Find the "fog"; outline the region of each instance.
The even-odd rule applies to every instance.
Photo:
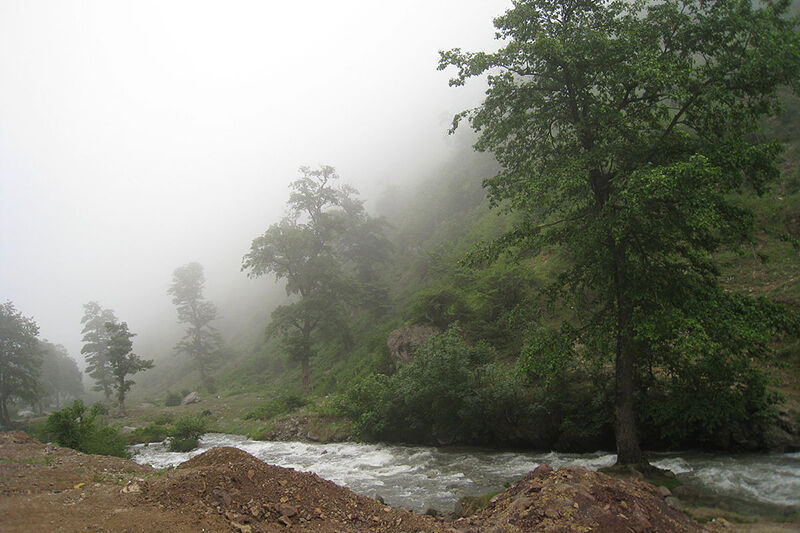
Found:
[[[0,300],[9,300],[41,326],[41,337],[63,345],[79,360],[82,304],[92,299],[115,311],[138,334],[136,348],[152,352],[158,336],[176,323],[175,311],[166,293],[174,268],[195,260],[206,266],[206,296],[217,303],[234,332],[239,310],[263,301],[263,318],[280,293],[268,280],[248,280],[239,267],[252,239],[283,215],[288,186],[301,165],[331,164],[372,203],[392,184],[403,184],[429,174],[447,157],[453,142],[446,134],[453,113],[479,102],[484,87],[448,88],[448,73],[437,72],[438,49],[496,49],[491,20],[510,6],[510,1],[462,0],[384,2],[144,1],[135,2],[7,0],[0,2]]]

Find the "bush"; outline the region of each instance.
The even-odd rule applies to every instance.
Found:
[[[169,413],[161,413],[156,416],[152,423],[158,425],[162,426],[167,425],[172,423],[174,419],[173,415]]]
[[[244,419],[268,421],[280,415],[290,413],[306,406],[308,402],[302,398],[293,394],[274,399],[257,408],[245,415]]]
[[[128,439],[129,443],[134,444],[156,442],[163,442],[167,437],[169,432],[167,428],[162,425],[151,423],[150,425],[136,429],[128,435]]]
[[[170,442],[169,447],[170,451],[183,452],[190,451],[194,449],[198,446],[200,437],[207,432],[207,422],[205,418],[201,416],[191,416],[187,415],[177,419],[170,434]]]
[[[403,366],[392,376],[370,374],[356,381],[345,394],[340,397],[336,404],[340,413],[354,422],[354,430],[363,438],[447,444],[458,442],[472,442],[479,434],[484,434],[485,412],[490,394],[481,395],[481,377],[494,355],[493,349],[484,345],[470,346],[461,341],[459,329],[452,327],[444,333],[432,336],[420,346],[414,359]]]
[[[71,406],[52,413],[46,421],[44,431],[47,440],[51,440],[61,446],[68,447],[84,453],[128,457],[126,450],[126,440],[117,428],[111,427],[98,418],[98,410],[94,406],[89,410],[81,400],[75,400]]]
[[[182,401],[183,397],[178,393],[174,393],[168,392],[164,402],[166,407],[176,406],[180,405]]]

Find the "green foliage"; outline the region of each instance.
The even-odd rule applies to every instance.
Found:
[[[266,335],[279,337],[289,358],[301,364],[304,391],[310,391],[310,362],[316,354],[314,336],[326,332],[348,337],[345,318],[347,305],[362,304],[379,311],[384,303],[373,299],[386,297],[377,272],[380,265],[386,258],[388,242],[383,236],[383,222],[368,217],[361,202],[355,198],[356,190],[349,186],[335,187],[332,183],[339,178],[333,167],[323,166],[317,170],[300,167],[301,176],[291,184],[289,203],[291,214],[269,228],[252,242],[250,252],[244,256],[242,268],[251,278],[269,274],[286,281],[286,294],[298,296],[297,301],[279,306],[272,314],[272,320]]]
[[[95,380],[94,390],[103,392],[106,400],[110,400],[114,379],[109,366],[108,357],[108,350],[109,336],[104,324],[111,322],[115,322],[116,318],[112,310],[102,308],[97,302],[92,301],[84,304],[84,315],[81,321],[83,325],[82,334],[82,340],[84,344],[81,351],[86,361],[86,373]]]
[[[176,393],[168,392],[165,398],[164,404],[169,407],[173,406],[177,406],[181,404],[183,397],[180,393]]]
[[[495,53],[465,53],[457,49],[441,53],[440,68],[455,66],[459,71],[450,84],[461,85],[469,78],[491,71],[486,99],[480,107],[455,116],[454,127],[466,117],[480,136],[475,148],[493,151],[503,169],[486,183],[492,204],[514,210],[522,216],[514,229],[474,254],[474,260],[492,260],[504,253],[536,252],[559,245],[571,261],[552,285],[549,296],[576,311],[560,328],[549,328],[560,357],[553,357],[541,334],[527,358],[538,371],[557,370],[558,360],[590,357],[615,360],[617,450],[620,463],[643,462],[636,434],[635,393],[637,379],[654,354],[673,372],[699,368],[669,363],[741,341],[739,351],[724,349],[747,365],[748,340],[759,344],[754,325],[741,321],[733,342],[727,330],[713,326],[720,308],[742,311],[736,305],[717,305],[726,298],[719,290],[719,273],[711,255],[722,246],[736,246],[752,239],[752,214],[731,201],[731,193],[746,189],[762,193],[777,176],[778,145],[756,136],[762,117],[778,114],[778,89],[782,84],[797,89],[800,70],[798,19],[787,16],[788,2],[749,3],[734,1],[699,3],[687,0],[663,0],[655,3],[606,0],[578,4],[570,0],[521,0],[494,22],[504,46]]]
[[[190,451],[198,446],[200,437],[208,431],[208,424],[206,419],[201,416],[184,415],[176,420],[170,433],[170,440],[169,447],[170,451],[183,452]]]
[[[25,317],[17,311],[11,301],[0,304],[0,426],[8,426],[10,422],[8,402],[14,399],[20,399],[34,402],[40,395],[39,377],[41,369],[41,356],[37,337],[39,329],[36,323],[30,318]]]
[[[111,455],[121,457],[127,457],[125,437],[120,433],[118,429],[110,426],[100,419],[96,409],[88,409],[81,400],[75,400],[71,406],[54,412],[48,417],[44,429],[45,440],[50,440],[61,446],[68,447],[88,454]]]
[[[132,353],[133,345],[131,338],[136,335],[128,331],[127,323],[107,322],[105,326],[108,338],[106,357],[107,357],[108,368],[114,378],[113,387],[116,392],[120,408],[124,413],[124,401],[127,393],[135,382],[127,377],[153,367],[153,361],[141,359],[138,355]]]
[[[272,400],[253,410],[246,414],[244,418],[248,420],[258,420],[267,421],[272,419],[277,416],[290,413],[306,406],[308,402],[299,396],[294,394],[290,394]]]
[[[418,348],[415,358],[392,375],[368,374],[357,380],[335,403],[339,413],[353,421],[354,432],[363,438],[447,444],[459,442],[509,443],[515,441],[513,426],[522,422],[524,403],[520,397],[521,383],[513,367],[492,363],[495,351],[486,345],[471,346],[464,343],[458,328],[450,328],[444,333],[432,336]]]
[[[84,393],[81,373],[76,363],[68,354],[65,347],[42,341],[41,346],[43,356],[40,381],[42,396],[39,401],[53,403],[57,407],[61,407],[61,402],[68,398],[76,398]]]
[[[173,281],[167,292],[173,297],[172,302],[176,305],[179,322],[186,324],[187,328],[185,335],[175,346],[176,353],[185,353],[191,358],[198,370],[203,383],[213,394],[213,383],[207,375],[210,367],[218,361],[221,355],[221,339],[217,331],[211,324],[217,317],[217,310],[215,304],[204,299],[203,292],[205,280],[202,264],[197,263],[191,263],[174,269]]]
[[[169,434],[169,429],[163,425],[154,422],[146,426],[137,428],[127,435],[128,441],[131,444],[143,443],[160,442],[164,441]]]

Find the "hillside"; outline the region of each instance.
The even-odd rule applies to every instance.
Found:
[[[612,447],[607,366],[569,366],[551,381],[534,381],[518,373],[516,363],[530,337],[529,328],[534,322],[556,323],[568,310],[548,307],[537,293],[555,279],[566,258],[555,247],[516,262],[510,260],[482,266],[465,266],[461,261],[479,243],[492,239],[510,228],[514,216],[489,206],[480,182],[497,171],[491,157],[474,152],[462,138],[460,146],[450,163],[417,185],[395,188],[376,204],[386,218],[391,254],[380,270],[381,296],[367,308],[352,308],[336,330],[321,330],[314,339],[315,355],[311,362],[311,394],[302,392],[299,366],[289,360],[278,338],[264,339],[265,323],[253,323],[228,342],[229,353],[214,375],[215,393],[226,396],[248,393],[265,399],[261,412],[257,404],[243,410],[250,421],[223,425],[226,431],[240,430],[252,436],[269,436],[275,422],[297,408],[304,415],[354,419],[356,432],[361,438],[418,442],[462,443],[582,450]],[[726,289],[800,309],[800,267],[797,244],[800,233],[800,105],[797,98],[786,98],[786,114],[764,125],[765,134],[786,140],[781,180],[761,196],[743,190],[736,200],[755,212],[756,238],[752,245],[719,252],[716,257]],[[412,324],[423,324],[442,332],[455,323],[466,345],[486,344],[488,350],[469,376],[441,378],[461,396],[475,396],[474,417],[482,420],[472,427],[435,428],[437,414],[421,420],[401,422],[422,427],[417,433],[401,432],[397,426],[406,415],[393,409],[388,395],[384,405],[359,404],[359,394],[390,394],[384,386],[401,367],[386,345],[391,332]],[[758,364],[772,376],[770,388],[780,392],[784,399],[774,412],[748,415],[721,431],[701,432],[675,424],[670,433],[644,413],[644,440],[650,448],[699,446],[717,449],[780,448],[797,441],[796,429],[800,420],[800,386],[797,369],[800,361],[797,336],[785,335],[775,340],[776,358]],[[201,388],[196,374],[185,372],[179,363],[159,378],[160,387],[137,392],[138,401],[163,404],[165,382],[173,393]],[[780,424],[774,432],[760,421],[779,413]],[[372,428],[374,416],[396,418]],[[288,407],[284,398],[302,398]]]

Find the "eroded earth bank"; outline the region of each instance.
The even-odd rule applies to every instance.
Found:
[[[0,519],[3,532],[53,531],[107,531],[234,532],[247,533],[285,531],[344,532],[354,531],[411,532],[631,531],[638,532],[732,531],[753,529],[720,520],[701,525],[670,505],[660,490],[642,481],[619,479],[578,468],[555,470],[542,466],[496,497],[484,508],[470,517],[454,520],[418,515],[403,509],[392,508],[311,474],[269,465],[236,448],[215,448],[195,457],[175,469],[160,471],[124,459],[83,454],[69,449],[43,444],[21,432],[0,433]]]

